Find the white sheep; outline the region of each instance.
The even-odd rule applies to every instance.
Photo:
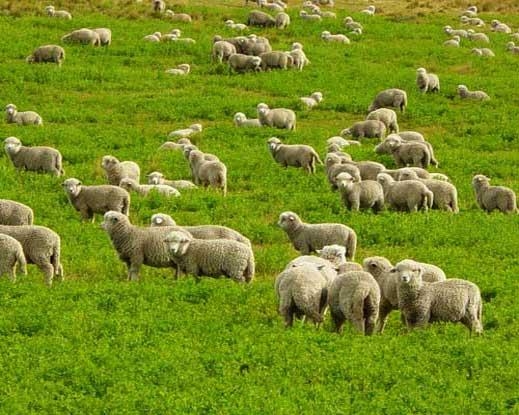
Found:
[[[464,11],[463,11],[462,15],[466,15],[468,17],[476,17],[478,12],[477,6],[473,5],[474,6],[470,6]]]
[[[180,192],[176,189],[168,185],[162,184],[139,184],[136,180],[129,178],[123,178],[119,184],[120,187],[128,191],[134,191],[142,196],[148,196],[155,192],[161,195],[168,197],[176,197],[180,196]]]
[[[343,21],[343,25],[348,29],[350,30],[359,29],[363,30],[363,27],[361,23],[354,21],[352,17],[350,16],[346,16]]]
[[[293,66],[300,71],[307,65],[311,63],[303,50],[302,44],[298,42],[294,42],[290,51],[286,52],[292,57],[293,61]]]
[[[143,39],[143,40],[154,43],[157,43],[161,41],[162,36],[161,32],[159,32],[157,31],[152,34],[144,36]]]
[[[478,32],[476,32],[472,29],[468,29],[467,31],[469,40],[473,41],[477,41],[486,43],[490,43],[490,39],[489,38],[486,34]]]
[[[371,16],[373,16],[375,13],[376,7],[374,5],[370,5],[365,9],[361,10],[361,13]]]
[[[303,20],[315,22],[317,21],[321,21],[322,19],[320,15],[314,14],[308,14],[305,10],[301,10],[299,14],[299,15]]]
[[[45,12],[46,12],[48,16],[59,18],[67,19],[68,20],[72,19],[72,17],[71,13],[65,10],[55,10],[55,7],[51,5],[45,7]]]
[[[189,164],[190,164],[193,176],[193,180],[196,185],[201,185],[205,187],[209,186],[222,189],[223,196],[226,196],[227,192],[227,168],[223,163],[217,160],[207,160],[203,152],[196,150],[194,150],[189,153]]]
[[[477,173],[472,180],[472,186],[475,193],[478,206],[485,211],[490,212],[496,209],[504,213],[516,213],[518,212],[515,192],[510,188],[502,186],[491,186],[489,177]]]
[[[243,31],[248,30],[248,26],[246,24],[240,23],[235,23],[233,20],[229,19],[225,21],[225,26],[229,28],[234,30]]]
[[[165,185],[170,186],[176,189],[192,189],[197,187],[193,182],[186,180],[170,180],[166,179],[162,173],[157,171],[155,171],[147,175],[148,180],[148,184],[153,185]]]
[[[230,56],[228,60],[229,68],[237,72],[241,72],[252,71],[257,72],[261,71],[262,59],[258,56],[251,56],[240,53],[235,53]]]
[[[33,210],[28,206],[16,201],[5,199],[0,199],[0,225],[32,225],[34,216]]]
[[[173,75],[178,75],[182,76],[186,75],[190,73],[191,68],[189,64],[180,64],[173,68],[172,68],[165,70],[165,73]]]
[[[234,45],[226,41],[222,40],[223,41],[217,41],[213,43],[212,54],[212,59],[217,61],[221,63],[228,60],[231,55],[237,53],[236,48]]]
[[[288,27],[289,26],[291,21],[290,17],[287,13],[283,12],[280,12],[276,15],[275,20],[275,24],[276,28],[280,29],[284,29]]]
[[[60,177],[64,172],[62,165],[62,155],[58,150],[51,147],[43,146],[26,147],[22,145],[21,141],[15,137],[9,137],[4,140],[4,150],[16,169],[24,169],[30,171],[37,171],[50,173]]]
[[[192,145],[191,141],[186,137],[181,137],[183,138],[179,138],[176,142],[171,141],[167,141],[162,144],[159,148],[159,150],[163,149],[172,150],[181,150],[183,151],[185,146],[190,145]]]
[[[279,138],[275,137],[271,137],[267,142],[270,151],[272,156],[276,162],[285,168],[289,166],[304,168],[309,173],[315,173],[315,167],[316,163],[323,164],[317,152],[311,146],[305,145],[293,145],[283,144]]]
[[[451,37],[453,38],[447,40],[443,42],[443,45],[449,47],[460,47],[460,45],[461,39],[459,35],[455,35]]]
[[[490,98],[486,92],[482,91],[471,91],[464,85],[458,85],[457,88],[458,95],[463,99],[467,99],[483,101],[484,100],[489,100]]]
[[[202,125],[198,123],[195,123],[184,129],[175,130],[171,131],[168,135],[168,137],[177,137],[186,138],[198,133],[202,131]]]
[[[93,28],[95,29],[91,29],[99,35],[100,43],[101,46],[108,46],[111,44],[112,40],[112,33],[110,29],[106,28]]]
[[[296,129],[296,116],[293,110],[283,108],[278,108],[270,109],[268,105],[260,102],[257,106],[257,111],[258,117],[262,125],[283,129],[294,130]]]
[[[164,13],[166,8],[166,4],[164,0],[152,0],[152,11],[155,13]]]
[[[360,146],[361,144],[359,141],[355,140],[347,140],[340,136],[333,136],[329,138],[328,138],[326,142],[328,146],[333,145],[335,144],[341,148],[343,147],[347,147],[353,145]]]
[[[440,83],[439,78],[436,74],[432,73],[428,73],[425,68],[418,68],[416,71],[416,83],[419,89],[422,93],[433,92],[440,92]]]
[[[491,30],[495,32],[507,33],[508,34],[512,33],[512,31],[510,27],[507,24],[503,23],[496,19],[495,19],[491,21]]]
[[[403,114],[407,105],[407,95],[405,91],[400,89],[394,88],[390,88],[382,91],[377,94],[368,109],[368,113],[379,108],[388,107],[395,107],[399,109]]]
[[[252,119],[248,119],[244,113],[238,112],[234,115],[233,119],[234,123],[237,127],[262,127],[262,125],[259,119],[258,118]]]
[[[258,4],[260,7],[268,9],[275,12],[283,12],[284,8],[284,7],[274,2],[267,2],[267,0],[258,0]]]
[[[173,11],[169,9],[165,10],[165,14],[170,20],[178,22],[183,22],[188,23],[192,22],[192,17],[189,15],[185,13],[176,13]]]
[[[59,66],[61,66],[65,58],[65,53],[64,49],[60,46],[56,45],[44,45],[35,49],[26,59],[26,63],[55,63]]]
[[[123,178],[130,178],[139,182],[140,176],[140,169],[137,163],[130,161],[124,161],[120,162],[116,157],[109,155],[105,155],[102,159],[101,165],[105,172],[106,177],[109,184],[113,185],[118,186]]]
[[[474,55],[478,56],[495,57],[495,55],[493,51],[491,49],[487,48],[472,48],[471,51]],[[518,49],[518,54],[519,52],[519,47]]]
[[[449,25],[445,26],[444,27],[444,32],[448,35],[452,37],[457,36],[461,38],[466,38],[468,37],[468,33],[467,30],[463,29],[454,29]]]
[[[341,198],[344,205],[348,210],[357,211],[361,208],[364,209],[372,209],[374,213],[377,213],[384,208],[384,190],[379,182],[372,180],[364,180],[357,182],[353,176],[346,172],[341,172],[334,178],[341,194]]]
[[[398,211],[404,211],[415,212],[419,210],[427,211],[433,205],[433,193],[421,182],[417,180],[399,181],[395,181],[391,176],[386,173],[380,173],[377,177],[377,181],[381,184],[384,190],[384,199],[386,205]]]
[[[414,141],[404,141],[398,134],[391,134],[381,143],[375,147],[375,152],[379,153],[383,153],[385,149],[389,150],[396,164],[397,168],[405,167],[408,165],[417,167],[426,168],[431,164],[438,166],[437,160],[433,157],[433,153],[431,152],[432,146],[428,145],[424,142]]]
[[[334,42],[341,43],[350,44],[350,39],[346,36],[343,34],[332,34],[328,31],[323,31],[321,34],[321,39],[322,39],[329,42]]]
[[[323,94],[320,92],[313,92],[310,96],[300,97],[300,101],[309,109],[310,109],[316,106],[321,102],[323,98]]]
[[[274,27],[276,23],[275,18],[268,14],[264,12],[257,10],[252,10],[249,14],[246,25],[250,26],[269,27]]]
[[[384,123],[387,130],[391,133],[398,133],[399,129],[396,112],[388,108],[380,108],[369,112],[365,120],[378,120]]]
[[[376,137],[382,140],[386,134],[386,128],[385,124],[381,121],[377,120],[366,120],[357,122],[348,128],[342,130],[340,133],[341,136],[351,135],[355,138],[372,138]]]
[[[20,272],[27,276],[26,259],[24,254],[22,245],[14,238],[8,235],[0,233],[0,276],[7,275],[12,282],[16,282],[16,267],[18,263]]]
[[[460,22],[464,24],[472,25],[474,26],[481,27],[485,26],[485,22],[481,19],[477,17],[472,17],[464,16],[464,15],[460,17]]]
[[[286,69],[293,66],[293,61],[292,56],[282,51],[271,51],[269,52],[264,52],[259,55],[262,61],[261,67],[263,71],[274,69]]]
[[[6,123],[14,123],[20,125],[43,125],[43,121],[41,116],[37,113],[33,111],[18,112],[16,104],[9,104],[5,107],[6,115]]]
[[[99,34],[93,30],[85,28],[75,30],[65,35],[61,39],[61,41],[74,43],[87,44],[94,46],[100,46],[101,42]]]
[[[506,50],[512,53],[513,54],[519,54],[519,46],[517,46],[516,47],[515,42],[511,41],[509,42],[508,42],[506,46]]]

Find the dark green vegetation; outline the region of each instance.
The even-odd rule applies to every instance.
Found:
[[[0,413],[236,413],[402,414],[407,413],[519,413],[517,345],[519,307],[516,302],[519,246],[518,217],[484,213],[477,208],[470,184],[472,174],[481,173],[519,192],[517,169],[519,158],[517,72],[519,57],[504,52],[508,35],[491,33],[494,60],[474,57],[466,40],[460,49],[442,48],[444,24],[458,27],[456,13],[405,18],[377,16],[370,19],[355,12],[366,4],[336,8],[339,19],[310,25],[297,19],[297,6],[289,10],[294,22],[286,31],[253,30],[268,36],[274,49],[288,50],[293,41],[301,41],[312,64],[301,73],[294,71],[229,76],[227,67],[209,63],[212,35],[234,35],[222,25],[227,17],[243,23],[247,13],[240,0],[223,7],[183,7],[198,19],[192,25],[176,24],[150,16],[147,3],[114,6],[107,0],[89,6],[79,1],[76,9],[61,2],[75,16],[72,21],[52,20],[40,14],[46,4],[10,6],[12,14],[0,18],[0,77],[3,106],[12,101],[21,110],[37,110],[44,118],[44,128],[0,124],[1,139],[14,134],[28,145],[53,145],[63,153],[66,177],[77,177],[86,184],[105,183],[99,160],[106,154],[140,163],[143,174],[159,169],[171,178],[189,178],[189,168],[180,153],[156,151],[168,132],[201,121],[205,130],[193,140],[202,150],[218,155],[228,168],[229,195],[225,198],[212,190],[185,191],[177,200],[132,197],[131,222],[147,226],[151,213],[168,212],[181,224],[215,223],[233,227],[252,239],[257,263],[257,279],[248,287],[225,280],[204,279],[199,285],[190,277],[174,281],[169,270],[143,267],[139,284],[125,282],[125,271],[100,224],[82,223],[61,189],[62,178],[15,172],[4,154],[0,159],[0,197],[16,199],[33,207],[36,222],[60,233],[66,282],[47,289],[40,271],[29,265],[29,274],[14,285],[0,281],[0,358],[1,364]],[[280,212],[293,209],[307,222],[342,222],[356,229],[359,239],[357,259],[382,254],[395,261],[408,257],[442,266],[448,276],[468,279],[478,284],[484,296],[484,336],[471,339],[464,326],[441,324],[407,334],[394,311],[383,335],[364,339],[346,325],[344,335],[332,334],[329,320],[319,332],[309,324],[285,330],[278,312],[272,283],[285,264],[297,255],[275,223]],[[441,169],[458,187],[461,212],[457,216],[435,211],[426,214],[348,213],[340,206],[338,194],[330,192],[321,166],[315,176],[274,164],[265,143],[274,134],[290,143],[310,143],[324,156],[325,140],[364,116],[374,93],[391,86],[408,90],[409,108],[398,120],[402,129],[422,131],[434,146]],[[64,66],[26,64],[24,58],[38,45],[58,42],[63,33],[82,27],[110,27],[114,42],[110,48],[67,46]],[[244,130],[233,127],[232,115],[239,110],[253,118],[257,102],[297,109],[298,123],[296,133],[266,129]],[[342,17],[350,14],[365,23],[365,35],[348,46],[322,43],[320,31],[340,32]],[[421,66],[440,75],[443,90],[437,95],[420,96],[414,84],[415,69]],[[147,44],[141,38],[156,31],[168,32],[176,26],[197,45]],[[460,101],[454,94],[459,83],[488,92],[492,99],[482,104]],[[377,156],[370,141],[350,151],[355,160],[372,159],[392,166],[390,158]],[[316,110],[303,111],[297,97],[321,90],[326,98]],[[163,71],[180,63],[192,63],[192,73],[186,77],[168,77]],[[519,15],[482,14],[486,22],[495,17],[518,28]]]

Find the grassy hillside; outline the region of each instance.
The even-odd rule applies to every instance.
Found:
[[[225,198],[213,190],[184,191],[179,199],[132,197],[131,222],[146,226],[152,213],[167,212],[180,224],[221,224],[235,228],[252,239],[257,265],[256,281],[246,287],[227,280],[205,279],[197,285],[190,276],[174,282],[170,270],[143,267],[139,284],[125,281],[126,271],[98,223],[82,223],[61,189],[62,178],[15,171],[5,155],[0,156],[0,197],[18,200],[34,208],[36,224],[48,226],[60,234],[66,282],[45,288],[42,273],[34,267],[15,284],[0,280],[0,360],[4,378],[0,386],[0,413],[280,413],[387,413],[519,413],[517,343],[519,307],[516,302],[519,246],[518,217],[483,213],[476,205],[470,182],[476,172],[491,176],[493,183],[519,190],[517,116],[517,58],[504,50],[509,35],[488,32],[496,58],[484,59],[471,55],[468,40],[458,49],[443,48],[443,25],[458,27],[457,15],[469,2],[449,2],[439,13],[425,12],[437,2],[383,2],[380,14],[371,18],[358,14],[366,2],[337,2],[338,19],[314,23],[298,20],[298,6],[288,9],[294,23],[286,30],[253,30],[268,37],[274,49],[288,50],[292,42],[301,41],[312,64],[303,70],[231,75],[226,66],[210,63],[211,37],[235,35],[223,23],[227,17],[243,23],[248,13],[241,1],[179,2],[175,10],[188,12],[196,18],[192,24],[175,24],[150,14],[147,2],[76,1],[54,3],[73,12],[72,21],[55,20],[42,15],[46,2],[1,2],[0,81],[3,105],[14,102],[20,110],[36,110],[44,118],[44,127],[21,127],[0,122],[0,137],[16,136],[28,145],[53,145],[63,154],[66,177],[77,177],[87,184],[105,183],[100,163],[103,154],[138,162],[144,175],[158,169],[171,178],[189,178],[189,167],[179,152],[157,151],[170,131],[200,121],[205,130],[193,140],[204,151],[216,154],[228,167],[229,195]],[[480,286],[484,299],[484,336],[472,339],[462,325],[440,324],[408,334],[394,311],[383,334],[364,339],[346,325],[343,335],[332,334],[329,319],[319,331],[307,324],[284,330],[272,284],[276,276],[297,253],[276,224],[280,212],[293,209],[307,222],[344,222],[358,233],[357,261],[372,255],[384,255],[394,261],[409,257],[441,266],[449,277],[467,278]],[[379,215],[345,212],[336,193],[330,191],[321,165],[312,177],[297,169],[283,169],[272,161],[265,142],[275,135],[289,143],[311,144],[324,156],[326,139],[364,117],[369,104],[376,92],[393,86],[407,90],[410,107],[399,118],[400,129],[421,131],[433,145],[441,168],[458,188],[461,212],[456,216],[437,211],[409,215],[385,211]],[[64,66],[25,64],[25,58],[36,46],[60,42],[61,35],[80,27],[110,27],[114,41],[108,49],[67,45]],[[236,129],[231,119],[238,110],[253,118],[258,102],[297,110],[297,132],[268,129]],[[349,14],[365,24],[365,34],[347,46],[321,42],[320,31],[342,32],[341,19]],[[441,76],[441,94],[422,96],[415,87],[415,69],[422,66]],[[176,27],[198,42],[194,45],[144,43],[141,37],[156,31],[167,32]],[[393,168],[391,157],[375,155],[373,139],[351,149],[354,160],[375,160]],[[518,29],[519,17],[487,2],[480,16],[487,22],[496,17]],[[463,83],[471,89],[483,89],[493,98],[485,103],[463,102],[456,95],[456,86]],[[318,108],[308,112],[299,105],[298,97],[320,90],[326,98]],[[180,63],[191,63],[193,72],[187,77],[170,77],[163,71]]]

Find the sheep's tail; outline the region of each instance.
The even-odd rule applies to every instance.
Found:
[[[29,225],[33,225],[33,217],[34,215],[32,210],[30,210],[27,215],[27,224]]]
[[[254,276],[255,272],[255,262],[254,257],[251,249],[251,255],[250,255],[248,260],[247,267],[244,272],[244,274],[245,282],[250,283],[252,280]]]
[[[345,247],[346,247],[346,258],[350,261],[354,261],[355,251],[356,251],[357,239],[355,232],[351,231],[349,236],[348,237]]]
[[[27,276],[27,263],[23,250],[21,250],[17,252],[17,259],[19,267],[19,268],[25,276],[26,274]]]
[[[345,301],[340,300],[340,308],[342,313],[346,316],[351,314],[351,319],[354,326],[360,331],[364,334],[365,330],[364,319],[365,321],[365,304],[368,300],[369,295],[369,291],[366,287],[360,286],[355,290],[351,293],[347,293],[346,295],[351,295],[351,304],[345,304]],[[352,310],[346,310],[344,305],[350,305]]]
[[[123,205],[121,211],[124,215],[129,216],[130,198],[128,197],[123,199]]]
[[[424,193],[423,196],[421,207],[424,211],[428,211],[427,210],[432,208],[434,197],[433,192],[427,189]]]
[[[319,312],[322,316],[323,315],[325,310],[328,303],[328,288],[326,287],[324,287],[321,292],[321,294],[319,306]]]
[[[323,163],[319,156],[319,154],[317,152],[313,151],[312,153],[315,159],[315,160],[317,163],[322,165]]]
[[[226,173],[224,170],[222,173],[222,171],[218,173],[218,178],[222,188],[223,196],[225,197],[227,193],[227,184]]]
[[[54,274],[62,280],[63,280],[63,269],[62,265],[60,261],[60,243],[58,239],[58,242],[54,245],[53,250],[53,252],[50,259],[54,269]]]

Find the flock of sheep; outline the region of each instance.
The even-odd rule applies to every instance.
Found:
[[[297,318],[307,317],[319,325],[328,307],[337,332],[347,319],[363,334],[382,332],[391,309],[400,309],[405,326],[416,327],[435,321],[462,322],[471,332],[482,333],[482,303],[479,288],[469,281],[446,278],[445,273],[436,266],[405,259],[393,265],[384,257],[367,257],[361,265],[354,262],[358,236],[353,229],[341,223],[307,224],[295,212],[282,212],[278,223],[301,256],[291,261],[276,279],[275,289],[279,299],[279,311],[288,327]],[[86,185],[76,178],[66,178],[63,188],[72,206],[86,220],[93,220],[96,213],[104,215],[103,225],[119,257],[127,266],[129,280],[138,280],[141,266],[173,268],[176,276],[183,274],[216,277],[224,275],[238,282],[252,282],[256,270],[251,241],[235,230],[217,225],[179,226],[169,215],[153,214],[149,228],[130,224],[130,191],[145,196],[156,191],[165,197],[180,196],[179,190],[210,186],[221,189],[223,196],[227,194],[227,168],[215,155],[202,152],[188,138],[203,131],[199,123],[187,128],[170,132],[161,149],[181,150],[191,169],[192,181],[166,179],[160,171],[148,174],[148,184],[140,184],[141,170],[137,163],[106,155],[101,162],[108,183],[101,185]],[[410,212],[434,208],[459,213],[456,188],[444,174],[428,172],[429,165],[438,166],[432,146],[419,132],[399,130],[396,109],[404,112],[408,104],[407,92],[392,87],[377,94],[368,109],[367,117],[327,140],[328,151],[323,163],[317,151],[306,144],[285,144],[277,137],[268,138],[267,145],[272,157],[280,166],[304,168],[309,174],[316,173],[316,164],[323,164],[332,190],[339,190],[343,205],[350,210],[371,209],[376,213],[385,208]],[[43,271],[48,286],[56,278],[63,280],[63,268],[60,259],[60,236],[50,229],[33,224],[33,209],[14,201],[0,199],[0,275],[7,274],[14,282],[16,263],[25,274],[27,262],[35,264]],[[309,62],[300,43],[294,41],[291,51],[273,51],[266,37],[251,35],[225,39],[215,35],[211,58],[220,63],[225,61],[236,71],[296,68],[302,70]],[[27,147],[16,136],[4,139],[5,151],[15,168],[63,176],[61,152],[48,146]],[[471,180],[478,205],[486,211],[517,212],[516,195],[510,188],[490,185],[488,177],[477,173]],[[236,127],[271,127],[292,131],[296,129],[296,113],[290,108],[270,108],[265,102],[256,106],[257,118],[250,119],[240,111],[233,116]],[[251,26],[284,28],[291,23],[283,1],[258,0],[258,7],[277,12],[276,18],[260,10],[251,11],[246,25],[227,20],[226,25],[242,32]],[[342,148],[361,143],[356,139],[375,138],[379,140],[373,152],[392,155],[395,169],[371,160],[355,161]],[[109,47],[112,32],[105,28],[91,29],[81,28],[63,36],[62,41]],[[63,48],[55,44],[38,47],[26,60],[31,63],[52,62],[61,65],[65,56]],[[15,104],[8,104],[5,109],[7,123],[43,126],[43,118],[34,111],[19,112]],[[335,13],[322,11],[320,6],[333,6],[333,0],[305,1],[299,17],[310,21],[336,17]],[[419,67],[416,72],[416,86],[423,94],[440,92],[440,77]],[[191,16],[167,10],[164,0],[152,0],[152,11],[182,22],[191,22]],[[489,99],[483,91],[470,91],[463,85],[458,85],[460,98]],[[323,94],[317,91],[300,100],[308,110],[323,101]],[[483,26],[474,6],[465,12],[462,23]],[[155,34],[147,36],[148,41],[181,40],[180,29],[170,35]],[[363,26],[347,16],[343,25],[355,35],[362,35]],[[326,31],[321,34],[322,40],[349,43],[347,36]],[[45,11],[49,16],[71,19],[71,13],[48,6]],[[445,27],[445,32],[453,36],[474,38],[474,33]],[[507,25],[493,20],[492,30],[510,32]],[[189,74],[190,64],[171,69],[174,74]],[[376,7],[370,5],[363,13],[373,16]]]

